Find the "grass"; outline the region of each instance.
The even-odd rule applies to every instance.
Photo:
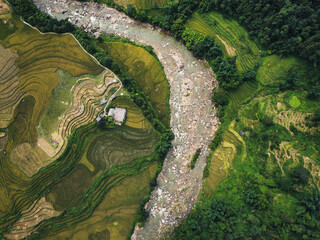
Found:
[[[130,76],[136,80],[138,84],[141,89],[150,99],[150,101],[154,108],[157,112],[160,118],[164,123],[167,127],[169,124],[168,120],[169,108],[168,101],[169,85],[164,72],[160,64],[157,59],[152,56],[152,55],[142,48],[126,43],[114,42],[112,43],[107,43],[105,45],[110,56],[113,58],[127,70]]]
[[[128,177],[119,184],[115,186],[107,193],[102,201],[96,209],[94,214],[84,221],[77,224],[70,228],[65,228],[53,235],[46,236],[46,239],[65,239],[69,238],[80,239],[116,239],[123,240],[127,239],[129,233],[135,218],[136,210],[146,194],[148,194],[149,187],[148,183],[155,174],[156,164],[151,165],[136,176]]]
[[[128,97],[122,96],[120,96],[113,100],[112,105],[113,107],[117,107],[126,108],[127,112],[125,124],[126,126],[138,129],[143,129],[148,130],[152,129],[152,125],[150,123],[144,116],[142,112],[138,107],[138,106],[131,101]]]
[[[141,201],[149,194],[149,183],[156,173],[157,164],[147,156],[152,153],[159,138],[159,133],[154,130],[138,108],[126,97],[116,99],[115,105],[127,107],[128,117],[126,125],[103,132],[97,126],[95,122],[85,123],[89,120],[79,115],[75,120],[67,120],[66,129],[70,129],[68,140],[64,151],[57,160],[49,164],[41,165],[44,158],[37,145],[38,134],[36,129],[48,127],[47,135],[56,127],[55,119],[65,114],[68,108],[61,104],[74,101],[74,97],[70,95],[70,91],[84,91],[84,86],[96,87],[101,81],[98,75],[103,69],[90,56],[85,53],[71,35],[42,34],[22,23],[19,19],[15,19],[16,31],[0,41],[0,52],[8,56],[0,68],[1,80],[5,80],[0,91],[5,90],[5,98],[0,98],[0,119],[7,118],[5,123],[7,138],[5,148],[0,155],[1,178],[0,183],[0,232],[8,232],[23,211],[27,211],[38,198],[46,196],[57,209],[65,210],[61,215],[44,221],[28,230],[33,231],[39,227],[36,237],[48,239],[67,230],[76,235],[79,230],[87,229],[89,237],[100,236],[109,232],[112,239],[126,238],[132,227],[134,217]],[[97,98],[91,101],[89,97],[79,94],[79,100],[86,106],[95,106]],[[89,116],[95,115],[93,109],[85,106],[84,112]],[[6,112],[5,105],[13,109]],[[15,53],[9,55],[6,48]],[[26,219],[21,224],[27,223],[31,219]],[[42,115],[42,125],[38,128]],[[110,230],[105,230],[105,226],[110,226]],[[95,221],[98,215],[101,221]],[[105,210],[98,210],[104,205]],[[78,240],[84,237],[75,236]],[[98,224],[92,229],[92,224]],[[50,112],[45,111],[49,106]],[[115,234],[120,237],[112,238]],[[87,78],[92,78],[88,83]]]
[[[144,129],[138,129],[122,126],[124,127],[111,129],[98,136],[92,141],[88,147],[87,158],[95,168],[100,170],[105,171],[109,170],[112,166],[116,166],[124,164],[132,161],[137,158],[151,154],[153,150],[153,146],[157,143],[159,139],[159,135],[152,129],[148,131]]]
[[[229,124],[227,131],[226,129],[222,136],[222,140],[220,144],[212,154],[210,160],[209,176],[205,179],[204,184],[203,190],[205,198],[211,198],[215,190],[220,183],[229,176],[228,170],[232,165],[233,159],[234,161],[235,156],[239,154],[237,148],[241,147],[241,145],[244,150],[246,147],[245,143],[241,136],[234,130],[235,124],[235,120]],[[243,161],[246,157],[246,152],[243,150],[242,157]]]
[[[230,56],[236,55],[237,59],[236,64],[239,71],[246,71],[251,69],[259,62],[261,58],[260,54],[260,50],[256,43],[249,38],[248,34],[244,28],[239,25],[236,21],[232,19],[226,18],[221,14],[216,12],[211,12],[203,14],[195,13],[192,17],[187,23],[186,26],[205,35],[209,35],[215,37],[216,42],[219,43],[224,50],[224,53]]]
[[[237,113],[242,103],[249,99],[253,96],[258,89],[258,83],[256,82],[244,82],[244,83],[237,88],[237,89],[229,91],[228,94],[230,101],[227,114],[229,115],[227,116],[231,116]]]
[[[281,57],[276,55],[272,55],[264,58],[263,57],[262,63],[260,67],[257,72],[257,79],[261,84],[266,85],[272,85],[276,84],[280,81],[286,79],[287,76],[290,70],[293,70],[297,68],[302,65],[305,65],[305,63],[297,58],[293,57]]]
[[[167,5],[168,1],[169,0],[114,0],[115,3],[121,6],[126,7],[127,7],[128,4],[132,4],[138,9],[148,9],[152,8],[163,7]]]

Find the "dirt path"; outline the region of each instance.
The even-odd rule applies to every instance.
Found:
[[[232,57],[236,55],[235,49],[227,44],[220,36],[216,34],[217,38],[222,42],[226,49],[229,56]]]
[[[107,103],[106,103],[103,111],[105,116],[107,116],[107,112],[106,111],[108,107],[111,102],[122,88],[123,86],[121,81],[120,80],[120,85],[119,87],[113,95],[112,93],[112,96],[108,99]]]
[[[189,213],[197,200],[199,192],[202,186],[202,177],[207,155],[209,151],[208,146],[218,126],[218,122],[211,99],[212,90],[217,84],[212,70],[204,63],[194,58],[191,53],[187,51],[184,45],[178,42],[173,38],[162,33],[159,29],[155,29],[150,25],[139,23],[113,9],[94,3],[84,3],[62,0],[34,0],[35,4],[43,11],[59,19],[68,18],[73,23],[89,32],[95,32],[94,36],[98,36],[100,32],[111,33],[152,46],[163,66],[170,85],[170,91],[171,125],[175,138],[173,142],[173,148],[168,154],[165,160],[162,171],[159,175],[157,188],[152,192],[150,201],[147,206],[151,215],[142,229],[136,228],[131,239],[158,239],[175,226]],[[194,169],[190,171],[188,165],[197,148],[202,148],[201,154]]]

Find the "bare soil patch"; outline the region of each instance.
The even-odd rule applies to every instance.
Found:
[[[218,35],[216,35],[218,38],[224,45],[226,49],[229,56],[231,56],[231,57],[236,55],[236,52],[234,48],[230,46]]]

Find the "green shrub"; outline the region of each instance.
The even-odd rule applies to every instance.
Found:
[[[199,149],[197,149],[195,154],[193,156],[190,164],[190,168],[193,169],[194,169],[196,163],[198,158],[199,158],[201,151],[200,147]]]

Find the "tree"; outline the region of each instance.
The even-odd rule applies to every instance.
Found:
[[[308,93],[307,97],[311,99],[316,99],[320,97],[320,84],[315,84],[317,85],[314,85]]]
[[[297,73],[291,70],[288,72],[290,72],[285,81],[285,82],[280,83],[279,89],[282,91],[285,90],[291,89],[291,90],[295,89],[295,88],[297,85],[299,81],[299,77]]]
[[[127,7],[127,12],[128,16],[133,17],[131,18],[135,18],[137,14],[137,11],[133,4],[128,4]]]
[[[229,103],[229,99],[226,93],[220,88],[216,90],[215,90],[213,94],[213,101],[219,105],[223,106],[222,107],[227,105]]]
[[[181,38],[182,35],[185,28],[184,25],[183,20],[180,18],[178,18],[178,19],[174,21],[172,26],[171,29],[174,34],[175,37],[177,38]]]
[[[317,218],[320,218],[320,193],[318,189],[314,188],[312,192],[304,194],[304,197],[301,202],[303,206],[305,206],[307,211],[313,216]]]
[[[208,52],[206,54],[206,58],[210,60],[213,59],[217,58],[218,57],[223,55],[222,49],[220,45],[216,44],[214,46],[210,48]]]
[[[291,177],[294,183],[299,184],[306,185],[308,182],[310,176],[310,172],[305,168],[302,166],[298,166],[300,167],[296,167],[291,174]]]
[[[207,35],[200,41],[195,42],[194,47],[194,53],[196,57],[204,58],[203,57],[208,53],[211,48],[215,46],[214,42],[214,38],[208,35]]]

